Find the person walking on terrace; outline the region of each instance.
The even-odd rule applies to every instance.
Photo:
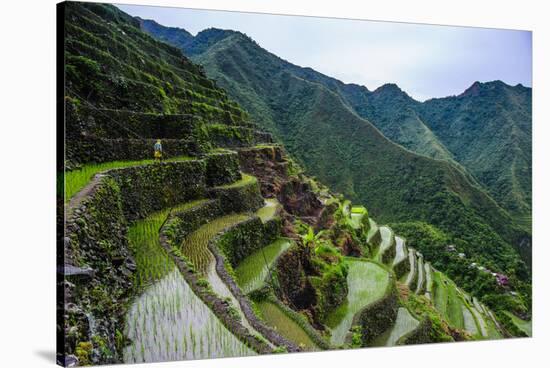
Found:
[[[161,140],[159,139],[158,138],[156,142],[154,145],[154,159],[157,161],[162,161],[163,155]]]

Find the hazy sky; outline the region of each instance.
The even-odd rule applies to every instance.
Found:
[[[520,83],[526,86],[532,86],[532,41],[531,32],[461,27],[451,27],[396,23],[305,17],[214,11],[161,7],[117,5],[122,10],[132,15],[154,20],[163,25],[183,28],[194,35],[204,29],[212,27],[242,31],[255,40],[260,46],[290,62],[302,66],[307,66],[347,83],[361,84],[372,90],[386,83],[395,83],[417,100],[460,94],[475,81],[490,81],[498,79],[512,85]]]

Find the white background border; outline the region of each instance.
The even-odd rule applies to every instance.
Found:
[[[2,216],[0,242],[0,291],[0,367],[40,367],[54,365],[55,346],[55,0],[4,2],[0,25],[1,74],[0,163],[0,212]],[[374,367],[378,366],[467,367],[524,367],[547,366],[550,338],[548,281],[549,237],[544,228],[550,207],[548,163],[550,156],[549,114],[550,96],[549,60],[550,30],[545,1],[465,0],[456,1],[428,0],[378,1],[264,0],[168,0],[124,1],[120,3],[263,12],[270,13],[413,22],[533,30],[534,59],[533,101],[534,247],[534,338],[487,342],[411,346],[396,348],[295,354],[246,358],[153,364],[149,367],[263,367]]]

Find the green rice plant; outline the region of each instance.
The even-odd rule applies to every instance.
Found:
[[[264,321],[284,337],[305,349],[306,350],[318,350],[319,348],[309,336],[302,328],[302,327],[284,313],[277,305],[267,301],[262,301],[257,304],[258,308],[261,312],[261,315]]]
[[[173,270],[160,280],[146,289],[144,293],[138,297],[130,308],[126,320],[126,334],[132,343],[124,348],[124,362],[128,363],[191,359],[227,357],[254,355],[255,353],[232,334],[218,319],[208,306],[203,303],[194,293],[177,269]]]
[[[437,271],[432,274],[433,278],[434,288],[434,303],[436,308],[443,316],[447,316],[448,294],[446,283],[448,282],[440,272]]]
[[[243,293],[247,294],[264,286],[269,277],[268,274],[268,268],[270,268],[280,255],[290,247],[291,243],[289,239],[278,239],[278,240],[267,246],[253,253],[249,256],[242,260],[235,270],[236,280]]]
[[[170,210],[166,209],[155,213],[145,219],[137,221],[129,227],[128,232],[129,247],[133,254],[136,262],[137,269],[134,276],[134,286],[139,290],[148,285],[162,278],[175,267],[170,257],[161,246],[159,242],[159,231],[162,224],[165,220]],[[175,207],[171,210],[176,211],[196,206],[205,201],[203,200],[196,200]]]
[[[112,169],[151,164],[155,164],[155,160],[149,160],[127,161],[117,161],[102,163],[94,163],[86,164],[77,169],[72,170],[64,173],[65,189],[64,197],[66,202],[68,201],[91,181],[96,174]],[[164,162],[187,160],[192,159],[189,157],[182,156],[165,160]],[[59,176],[58,181],[62,179]],[[58,185],[58,189],[62,187]],[[58,195],[63,194],[58,192]]]
[[[447,288],[447,293],[448,297],[447,300],[447,307],[446,309],[447,319],[451,326],[462,329],[465,327],[464,322],[463,309],[462,311],[463,302],[462,298],[458,295],[456,286],[450,283]]]
[[[205,273],[207,271],[207,267],[212,263],[213,257],[208,248],[208,242],[225,228],[243,221],[247,220],[250,216],[242,214],[231,214],[216,219],[202,226],[184,239],[181,246],[181,252],[186,257],[194,264],[198,271]]]
[[[335,346],[339,346],[343,344],[346,336],[351,327],[354,316],[369,304],[383,297],[390,281],[390,274],[386,269],[374,262],[363,260],[350,258],[346,258],[346,262],[349,266],[347,279],[348,287],[348,293],[346,301],[327,316],[325,323],[331,329],[331,344]]]

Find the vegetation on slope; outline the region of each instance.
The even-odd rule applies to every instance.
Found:
[[[497,253],[514,254],[508,245],[528,238],[528,234],[514,226],[514,220],[489,197],[466,172],[453,163],[431,160],[423,156],[417,156],[389,142],[368,122],[358,117],[332,90],[316,82],[312,83],[295,75],[296,67],[265,51],[244,35],[228,31],[227,36],[193,58],[203,64],[208,73],[222,85],[265,127],[273,131],[310,173],[314,174],[333,189],[357,201],[368,204],[374,216],[383,221],[421,220],[435,225],[452,236],[471,245],[484,244],[479,248],[492,249],[487,256]]]

